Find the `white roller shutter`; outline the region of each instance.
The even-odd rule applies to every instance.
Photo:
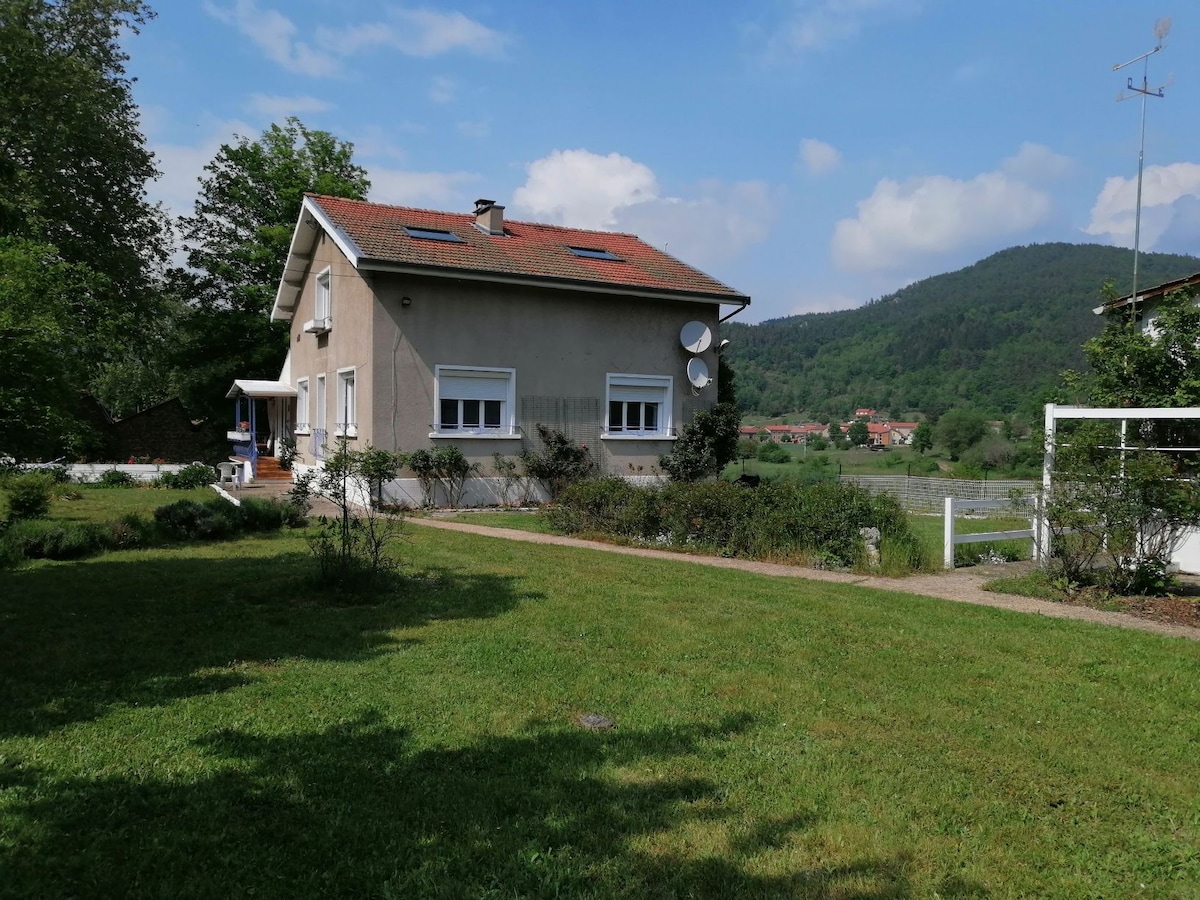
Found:
[[[467,400],[494,400],[505,401],[508,397],[508,377],[491,375],[483,376],[442,373],[439,380],[439,398],[444,399]]]

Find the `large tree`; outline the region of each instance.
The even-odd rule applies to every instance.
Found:
[[[283,125],[273,124],[255,141],[239,136],[233,143],[224,145],[205,169],[193,214],[178,221],[186,245],[189,269],[172,272],[173,282],[190,307],[182,322],[175,360],[185,404],[218,417],[225,406],[224,391],[234,377],[276,378],[287,350],[287,327],[269,322],[269,314],[305,192],[363,199],[370,185],[364,169],[353,162],[353,145],[320,130],[310,130],[293,117]]]
[[[0,233],[6,262],[16,266],[2,288],[9,313],[25,305],[38,312],[38,325],[6,332],[6,366],[15,365],[9,352],[18,346],[49,366],[45,352],[57,353],[56,375],[22,387],[24,399],[42,411],[61,410],[63,396],[99,387],[106,369],[142,367],[166,308],[158,277],[167,255],[169,224],[159,209],[147,202],[145,184],[158,174],[140,129],[120,39],[135,33],[153,14],[142,0],[0,0]],[[58,415],[39,419],[38,433],[44,438],[52,422],[68,448],[74,431],[69,420]],[[0,440],[0,454],[30,449],[8,431]],[[85,285],[70,303],[54,301],[63,285]],[[43,260],[49,284],[24,262]],[[143,378],[160,394],[164,380],[159,372],[156,379]],[[46,340],[57,332],[63,339],[56,346]],[[48,320],[47,304],[58,306]],[[58,315],[69,309],[70,323]]]

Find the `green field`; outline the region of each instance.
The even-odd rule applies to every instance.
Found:
[[[1200,784],[1194,776],[1200,645],[1138,633],[862,589],[412,527],[401,549],[408,566],[390,594],[346,606],[315,589],[303,533],[165,550],[114,553],[77,563],[39,563],[0,575],[0,868],[4,896],[241,897],[1193,897],[1200,891]],[[585,731],[574,720],[591,711],[614,719],[611,731]]]

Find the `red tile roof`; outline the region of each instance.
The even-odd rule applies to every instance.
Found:
[[[749,298],[630,234],[594,231],[506,220],[504,236],[488,236],[474,227],[475,215],[385,205],[320,195],[307,196],[361,252],[363,260],[420,268],[494,274],[498,276],[583,284],[612,285],[628,289],[702,297],[730,303],[748,304]],[[462,239],[459,243],[410,237],[404,230],[405,226],[448,231]],[[618,262],[577,257],[567,249],[572,246],[607,250],[622,260]]]

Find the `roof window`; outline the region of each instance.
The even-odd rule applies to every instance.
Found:
[[[410,226],[403,226],[403,230],[411,237],[419,239],[441,241],[455,243],[464,242],[462,238],[452,232],[446,230],[425,228]]]
[[[575,256],[584,258],[615,261],[625,261],[609,251],[604,249],[573,246],[568,246],[568,250]]]

